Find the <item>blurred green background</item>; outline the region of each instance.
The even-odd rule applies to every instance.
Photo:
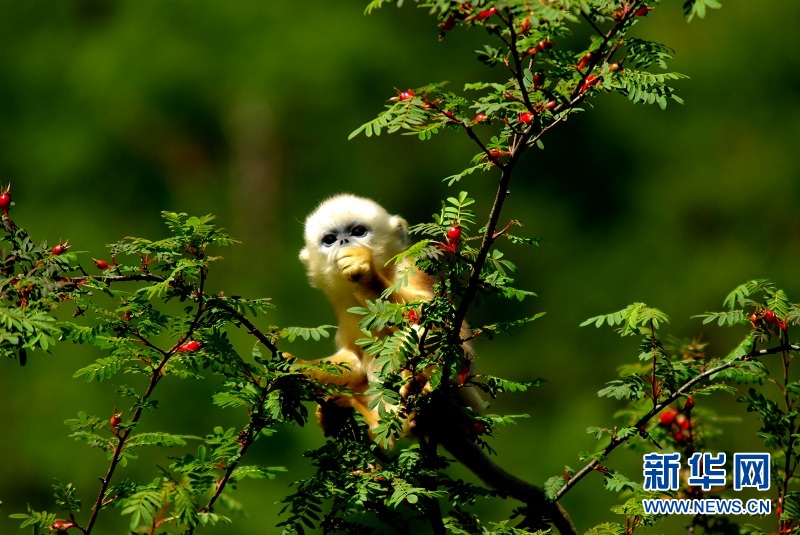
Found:
[[[322,295],[308,287],[298,259],[304,216],[325,196],[344,190],[371,197],[415,223],[430,217],[445,196],[464,188],[479,199],[479,214],[485,213],[493,196],[490,176],[474,176],[450,190],[440,180],[464,168],[475,151],[465,136],[446,133],[426,144],[401,136],[347,141],[348,132],[374,116],[395,90],[449,79],[455,88],[490,76],[471,54],[483,35],[455,32],[439,44],[434,22],[412,6],[363,15],[364,2],[227,2],[75,0],[60,2],[0,1],[0,182],[13,182],[14,219],[39,240],[68,239],[86,258],[103,256],[104,246],[127,235],[163,237],[160,210],[212,213],[242,243],[224,252],[226,259],[212,275],[211,285],[232,294],[274,298],[273,323],[309,325],[332,322],[332,311]],[[524,233],[547,239],[540,249],[504,248],[519,268],[520,286],[538,292],[539,299],[491,313],[510,317],[543,309],[548,315],[511,337],[478,344],[478,367],[512,379],[549,378],[544,387],[495,401],[495,411],[532,414],[518,426],[501,430],[495,443],[500,463],[534,482],[579,465],[578,454],[596,447],[585,427],[610,424],[619,404],[594,395],[623,363],[635,360],[637,341],[577,325],[588,316],[617,310],[640,299],[672,316],[671,332],[682,337],[702,336],[713,354],[725,354],[746,330],[705,328],[691,315],[717,309],[732,286],[754,277],[769,277],[799,298],[800,198],[800,55],[791,40],[800,26],[800,4],[793,0],[767,2],[724,2],[723,9],[686,25],[678,1],[666,1],[634,33],[667,43],[677,51],[671,68],[692,78],[678,84],[685,106],[635,107],[616,94],[598,98],[594,109],[567,122],[545,140],[546,150],[530,154],[515,179],[505,215],[525,222]],[[106,464],[101,454],[69,439],[63,421],[81,411],[110,416],[116,401],[111,384],[87,384],[71,374],[100,356],[89,348],[58,347],[52,355],[32,354],[25,368],[12,361],[0,363],[0,501],[0,534],[19,531],[8,515],[31,507],[54,509],[49,492],[52,478],[74,482],[88,510]],[[287,428],[253,447],[251,461],[290,468],[275,481],[245,481],[236,493],[248,515],[208,533],[275,533],[280,501],[290,483],[311,472],[302,452],[323,442],[314,424],[303,429]],[[209,399],[216,382],[165,384],[157,396],[163,408],[145,424],[153,428],[203,435],[215,425],[240,426],[246,415],[213,409]],[[614,517],[607,509],[616,500],[593,474],[563,501],[581,530]],[[741,418],[713,448],[726,452],[759,450],[753,418],[731,397],[697,401]],[[145,454],[120,474],[145,482],[158,476],[153,463],[168,461]],[[640,481],[641,457],[619,450],[608,464]],[[127,522],[110,511],[99,525],[100,533],[124,533]],[[288,348],[308,358],[329,354],[332,342]]]

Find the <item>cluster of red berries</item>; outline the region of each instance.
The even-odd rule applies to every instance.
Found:
[[[669,411],[663,412],[660,416],[660,425],[670,429],[673,437],[678,443],[690,442],[695,439],[691,432],[692,423],[691,422],[691,412],[694,406],[694,401],[692,395],[687,399],[682,409],[678,410],[674,409]]]
[[[779,318],[778,317],[775,312],[770,309],[766,309],[761,313],[754,313],[750,315],[749,319],[754,327],[759,327],[762,320],[768,324],[774,325],[783,330],[787,330],[787,322]]]

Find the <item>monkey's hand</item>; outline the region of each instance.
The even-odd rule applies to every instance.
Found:
[[[366,283],[371,281],[373,274],[373,258],[371,250],[365,247],[345,247],[339,251],[336,257],[336,264],[342,276],[349,281]]]

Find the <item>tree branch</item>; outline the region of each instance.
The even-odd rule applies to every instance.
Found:
[[[794,351],[800,350],[800,346],[788,343],[768,349],[754,350],[735,360],[718,365],[699,374],[685,383],[664,401],[656,405],[632,426],[641,430],[650,420],[664,409],[688,392],[695,385],[718,373],[734,366],[739,362],[750,360],[763,356],[774,354],[789,350]],[[622,437],[614,437],[598,458],[594,458],[586,465],[572,476],[556,495],[553,501],[558,501],[582,479],[600,465],[600,458],[604,459],[618,447],[628,441],[634,435],[629,435]]]

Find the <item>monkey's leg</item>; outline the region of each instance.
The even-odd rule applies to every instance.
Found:
[[[342,348],[333,355],[325,358],[313,361],[301,360],[297,359],[297,363],[304,365],[308,365],[323,361],[338,365],[344,365],[339,367],[340,373],[330,373],[324,370],[316,369],[306,369],[306,373],[321,383],[329,383],[341,386],[348,386],[360,382],[363,378],[364,372],[361,368],[361,363],[359,357],[352,351],[346,348]]]

